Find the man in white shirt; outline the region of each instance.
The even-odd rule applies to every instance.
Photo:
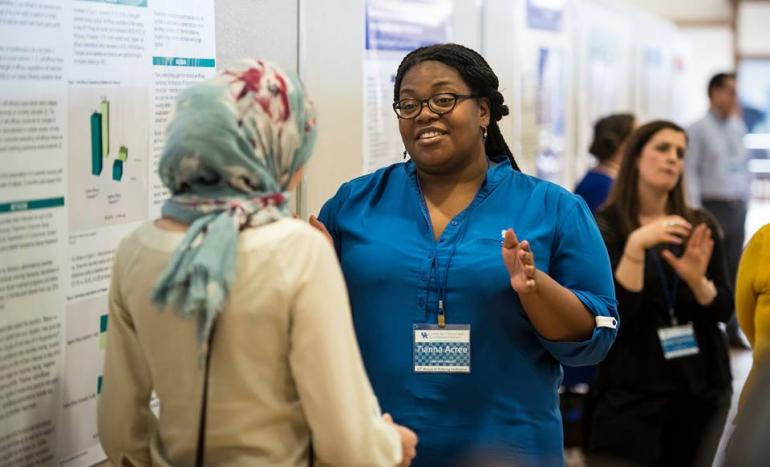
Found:
[[[729,274],[734,288],[737,269],[744,242],[747,205],[750,195],[751,177],[748,168],[748,154],[743,144],[746,128],[737,111],[736,77],[734,73],[719,73],[710,80],[708,87],[710,105],[709,112],[688,129],[689,147],[685,160],[686,170],[686,183],[692,204],[706,209],[717,219],[723,230]],[[732,347],[748,348],[734,316],[727,325],[728,336]]]

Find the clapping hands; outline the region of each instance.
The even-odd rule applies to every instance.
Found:
[[[661,255],[666,262],[670,265],[683,280],[689,284],[695,284],[705,276],[707,269],[713,250],[714,244],[711,229],[704,224],[700,224],[693,230],[692,234],[687,242],[685,250],[681,257],[676,257],[674,254],[667,250],[662,251]]]

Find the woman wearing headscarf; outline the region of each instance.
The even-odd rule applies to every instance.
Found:
[[[239,465],[307,466],[313,452],[320,461],[337,465],[407,465],[414,455],[415,435],[382,416],[363,368],[353,331],[345,285],[333,251],[322,235],[305,223],[291,218],[286,194],[295,185],[315,143],[314,112],[298,80],[267,61],[246,61],[180,94],[159,167],[160,178],[173,195],[163,204],[162,219],[145,223],[122,242],[116,254],[109,296],[109,325],[103,386],[98,409],[99,436],[106,453],[115,465]],[[147,407],[154,390],[161,404],[158,419]]]

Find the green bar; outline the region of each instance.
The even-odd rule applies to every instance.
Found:
[[[16,212],[23,211],[64,206],[64,197],[52,198],[36,200],[18,201],[0,204],[0,213]]]
[[[126,161],[128,156],[128,150],[126,146],[120,146],[118,154],[117,159],[122,161]]]
[[[102,157],[109,157],[109,140],[110,118],[110,103],[106,98],[102,98],[100,105],[101,121],[102,147]]]
[[[153,65],[160,66],[194,67],[209,68],[215,68],[215,59],[211,58],[199,58],[177,57],[169,57],[153,56]]]

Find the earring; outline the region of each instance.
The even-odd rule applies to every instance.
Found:
[[[406,159],[408,155],[407,150],[406,152],[406,148],[403,152],[403,159]]]
[[[486,141],[488,133],[487,129],[486,127],[482,127],[482,140],[485,141]]]

